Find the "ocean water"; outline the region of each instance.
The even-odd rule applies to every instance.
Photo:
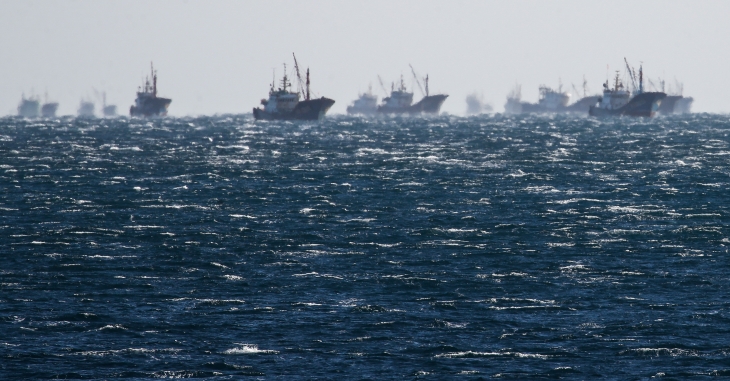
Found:
[[[297,380],[468,379],[705,379],[730,375],[730,136],[729,116],[696,114],[655,119],[498,116],[366,119],[336,116],[318,123],[254,122],[249,115],[151,120],[105,119],[24,120],[0,118],[0,379],[127,379],[175,378]]]

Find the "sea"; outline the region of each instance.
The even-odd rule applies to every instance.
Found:
[[[469,380],[510,379],[701,380],[730,375],[730,116],[703,113],[668,117],[595,119],[590,117],[505,115],[366,118],[335,116],[317,122],[256,122],[249,114],[153,119],[0,119],[0,380],[131,380],[186,378],[217,380]]]

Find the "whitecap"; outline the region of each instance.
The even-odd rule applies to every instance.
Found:
[[[527,358],[531,358],[546,359],[550,357],[546,355],[528,353],[518,352],[487,352],[465,351],[460,352],[453,352],[441,354],[436,355],[435,357],[455,358],[474,357],[482,357],[503,356],[512,357]]]
[[[242,346],[239,347],[228,349],[223,352],[223,354],[232,355],[257,354],[276,354],[280,352],[274,350],[267,350],[259,349],[257,345],[253,344],[238,344]]]

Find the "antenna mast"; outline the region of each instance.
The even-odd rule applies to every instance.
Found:
[[[282,81],[282,88],[285,93],[287,90],[287,86],[291,86],[291,85],[288,81],[288,79],[286,73],[286,65],[285,63],[283,64],[284,68],[284,75]]]

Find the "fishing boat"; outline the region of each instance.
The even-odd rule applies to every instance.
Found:
[[[95,115],[95,105],[93,102],[86,100],[82,100],[79,107],[77,111],[78,116],[83,118],[94,117]]]
[[[254,118],[258,120],[320,120],[324,117],[335,101],[326,97],[312,98],[310,88],[310,73],[308,68],[306,72],[306,86],[301,76],[296,58],[294,55],[295,70],[298,81],[298,88],[297,92],[291,91],[292,87],[286,72],[286,65],[284,65],[284,75],[281,81],[281,87],[275,88],[275,77],[271,85],[268,99],[262,99],[261,104],[264,108],[254,108],[253,111]]]
[[[20,103],[18,107],[18,116],[28,118],[37,118],[39,115],[39,109],[40,103],[37,97],[32,96],[27,98],[23,95]]]
[[[396,89],[394,84],[391,85],[391,91],[390,96],[383,99],[383,103],[377,108],[377,112],[383,114],[438,114],[442,105],[449,95],[444,94],[429,95],[429,78],[427,74],[423,79],[425,87],[421,85],[421,81],[411,65],[411,69],[415,80],[424,96],[421,100],[413,105],[413,93],[407,91],[402,74],[399,87]]]
[[[619,116],[623,115],[641,117],[650,117],[654,116],[662,101],[667,95],[662,92],[645,92],[643,84],[643,69],[640,65],[638,79],[635,72],[625,59],[629,78],[635,90],[633,97],[630,90],[624,87],[617,70],[613,88],[610,87],[608,79],[603,85],[603,96],[599,98],[597,104],[589,108],[589,115],[594,116]]]
[[[59,103],[55,102],[47,102],[42,105],[41,110],[41,116],[45,118],[52,118],[56,117],[56,113],[59,105]]]
[[[102,92],[102,112],[104,117],[115,117],[117,114],[117,106],[115,105],[108,105],[106,101],[106,92]]]
[[[583,97],[571,104],[570,102],[571,96],[570,92],[563,91],[561,83],[557,90],[545,85],[540,85],[538,89],[539,93],[538,103],[521,102],[521,92],[519,86],[514,89],[507,97],[507,103],[505,106],[505,112],[513,114],[532,113],[566,113],[587,114],[591,105],[595,105],[600,96],[591,96],[587,95],[586,82],[584,78],[583,91]],[[579,94],[574,85],[573,87],[574,91]]]
[[[372,93],[372,89],[370,87],[367,93],[361,93],[358,98],[352,104],[348,106],[346,110],[348,114],[353,115],[372,115],[376,113],[377,109],[377,103],[378,97]]]
[[[466,102],[467,106],[466,115],[477,115],[492,112],[492,106],[484,101],[482,96],[475,93],[471,93],[466,98]]]
[[[143,85],[138,88],[135,104],[130,107],[130,116],[135,117],[144,117],[163,116],[167,115],[168,108],[172,100],[168,98],[157,97],[157,72],[151,64],[151,70],[150,77],[147,77]]]

